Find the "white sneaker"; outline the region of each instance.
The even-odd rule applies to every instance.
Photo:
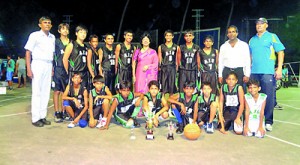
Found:
[[[270,124],[266,124],[265,129],[266,127],[266,130],[271,132],[272,130],[272,125]]]
[[[97,123],[96,128],[99,128],[103,127],[101,120],[98,120],[98,125]]]
[[[77,124],[74,124],[72,121],[70,124],[69,123],[67,127],[69,128],[73,128],[77,126]]]
[[[207,126],[206,131],[208,133],[214,133],[214,130],[213,123],[207,123],[206,128]]]

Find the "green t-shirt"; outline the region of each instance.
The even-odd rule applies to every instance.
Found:
[[[8,63],[10,62],[11,63],[7,65],[7,71],[14,72],[15,66],[15,61],[12,59],[10,59]]]

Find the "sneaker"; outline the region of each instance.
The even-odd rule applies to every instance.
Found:
[[[272,125],[270,124],[266,124],[265,129],[266,127],[266,130],[271,132],[272,130]]]
[[[71,121],[71,119],[69,115],[65,110],[62,114],[62,118],[66,121]]]
[[[56,123],[60,123],[64,121],[63,120],[62,112],[55,112],[54,119],[54,120]]]
[[[207,127],[206,130],[207,133],[213,133],[214,131],[213,123],[207,123],[206,126]]]
[[[69,128],[73,128],[77,126],[79,124],[74,124],[72,121],[70,124],[69,123],[67,127]]]
[[[283,110],[283,107],[282,107],[277,104],[274,108],[275,109],[279,110]]]
[[[137,119],[133,119],[134,123],[135,128],[136,127],[140,127],[140,123],[137,122]]]
[[[183,123],[180,123],[176,131],[177,134],[182,134],[183,132]]]
[[[105,126],[106,124],[106,120],[108,119],[104,118],[101,118],[101,120],[98,120],[98,125],[97,123],[96,128],[100,128]]]

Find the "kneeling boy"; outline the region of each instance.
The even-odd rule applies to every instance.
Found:
[[[140,105],[140,101],[143,99],[144,95],[141,93],[135,93],[131,92],[131,83],[128,81],[124,81],[120,83],[120,86],[119,93],[114,96],[112,104],[109,111],[106,124],[103,128],[104,129],[108,129],[113,114],[115,119],[115,120],[120,123],[125,127],[132,127],[133,124],[136,128],[137,127],[141,125],[137,122],[136,117],[140,109],[138,106]]]
[[[96,75],[93,79],[93,84],[94,88],[90,91],[89,96],[89,125],[92,129],[96,126],[98,128],[102,127],[107,124],[106,123],[106,119],[108,114],[110,103],[111,98],[112,100],[112,94],[108,87],[104,85],[105,81],[104,77],[100,76],[101,75]]]

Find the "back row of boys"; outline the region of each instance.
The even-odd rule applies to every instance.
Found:
[[[120,112],[119,116],[114,116],[124,125],[128,125],[128,119],[136,114],[135,108],[126,104],[124,98],[134,98],[135,95],[142,96],[140,100],[136,100],[133,105],[139,105],[139,101],[144,98],[144,94],[133,94],[128,84],[132,84],[132,73],[131,65],[132,55],[136,48],[131,43],[133,36],[132,31],[124,31],[125,42],[117,45],[114,50],[113,43],[114,39],[111,34],[107,34],[104,40],[106,45],[97,50],[98,42],[98,37],[92,34],[89,39],[90,46],[85,46],[84,41],[87,35],[87,29],[82,26],[76,27],[76,41],[72,41],[68,38],[69,28],[69,24],[60,24],[58,30],[60,37],[56,42],[56,50],[54,64],[54,73],[53,80],[55,117],[55,121],[62,121],[62,113],[59,102],[61,93],[64,91],[63,100],[70,100],[63,103],[68,112],[74,120],[68,127],[73,127],[86,112],[87,108],[91,109],[96,105],[106,105],[100,108],[104,110],[103,117],[103,122],[97,117],[93,115],[93,111],[90,112],[90,118],[89,123],[92,128],[98,123],[99,127],[107,128],[112,114],[118,105]],[[205,46],[202,51],[198,45],[193,44],[193,32],[189,30],[184,33],[186,44],[178,46],[172,42],[173,36],[172,30],[167,30],[164,35],[166,40],[165,44],[160,45],[158,49],[159,64],[162,71],[171,67],[175,70],[179,70],[179,87],[180,95],[172,96],[177,90],[175,86],[176,74],[162,74],[160,78],[162,86],[162,93],[169,93],[171,96],[169,101],[172,105],[173,112],[178,120],[179,126],[177,132],[181,133],[184,127],[189,121],[186,117],[185,121],[181,118],[186,114],[194,114],[192,118],[194,122],[198,121],[201,126],[206,122],[208,132],[213,132],[212,121],[216,112],[211,113],[209,116],[197,113],[188,112],[192,109],[199,110],[193,106],[195,102],[200,102],[210,106],[214,100],[217,93],[216,68],[218,51],[212,48],[213,40],[212,36],[207,36],[204,41]],[[198,70],[202,72],[201,77],[203,84],[202,88],[208,85],[212,90],[207,99],[199,99],[194,96],[190,98],[192,100],[181,100],[187,97],[188,92],[184,89],[199,87],[199,84],[192,85],[197,79]],[[231,89],[225,94],[234,95],[238,97],[232,97],[231,102],[225,100],[226,104],[232,107],[237,107],[244,104],[243,99],[240,99],[240,93]],[[106,99],[110,100],[112,94],[116,94],[115,85],[115,79],[119,84],[119,94],[115,95],[118,99],[111,104],[112,111],[108,111],[109,105],[104,104]],[[156,99],[151,97],[151,84],[149,84],[149,93],[145,94],[149,100],[152,100],[155,108]],[[228,130],[233,120],[225,119],[225,129]],[[101,84],[103,80],[104,86],[100,89],[96,90],[97,83]],[[103,97],[98,97],[99,93],[102,96],[104,92],[110,95]],[[242,114],[239,109],[236,115],[238,119]],[[132,123],[137,126],[138,124],[133,116]],[[226,117],[232,117],[230,108]],[[160,114],[164,119],[163,111],[159,111],[157,118]],[[127,96],[122,94],[122,89],[129,94]],[[93,79],[94,90],[91,86],[91,78]],[[84,97],[88,95],[90,89],[89,101]],[[80,88],[75,88],[76,80]],[[66,88],[68,83],[72,75],[72,80]],[[231,88],[237,87],[235,82]],[[222,132],[224,132],[224,124],[222,124]],[[74,111],[74,109],[82,109],[79,111]],[[105,121],[108,114],[108,122]],[[241,124],[240,119],[236,123]],[[159,85],[155,85],[159,90]],[[200,120],[205,118],[210,120]],[[167,78],[163,76],[172,76]],[[143,107],[148,110],[147,106]],[[212,100],[208,99],[212,96]],[[69,104],[73,101],[73,105]],[[82,95],[77,95],[82,92]],[[161,102],[166,104],[166,101]],[[190,106],[190,109],[185,108]],[[238,78],[233,74],[235,78]]]

